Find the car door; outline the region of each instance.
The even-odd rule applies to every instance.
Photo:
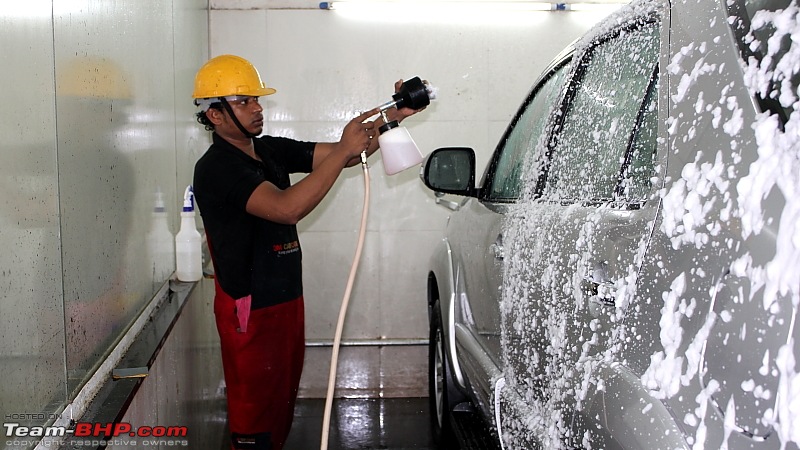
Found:
[[[647,15],[600,36],[588,44],[573,72],[559,124],[546,148],[539,155],[526,181],[536,186],[531,198],[524,198],[510,215],[505,230],[506,258],[502,313],[506,387],[522,401],[503,406],[511,417],[525,422],[503,425],[504,431],[545,430],[554,439],[563,439],[571,405],[579,407],[585,393],[603,382],[595,377],[617,324],[622,320],[657,212],[657,198],[653,184],[659,153],[656,139],[658,124],[658,58],[661,41],[661,25],[653,15]]]
[[[526,155],[543,136],[550,110],[556,102],[569,59],[568,52],[550,67],[539,80],[507,131],[488,166],[478,198],[469,200],[458,213],[453,215],[448,226],[449,241],[462,266],[455,270],[459,286],[454,310],[455,334],[460,366],[466,372],[481,405],[488,407],[488,396],[491,390],[492,365],[498,373],[501,367],[500,328],[499,306],[504,254],[502,230],[504,216],[509,206],[517,200],[521,187],[520,180]]]

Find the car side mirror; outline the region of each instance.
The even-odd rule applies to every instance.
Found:
[[[460,147],[448,147],[434,150],[424,161],[421,176],[423,183],[431,190],[442,193],[466,196],[476,196],[475,181],[475,154],[473,149]]]

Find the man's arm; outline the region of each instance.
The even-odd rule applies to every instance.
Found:
[[[246,205],[246,211],[251,214],[278,223],[295,224],[315,208],[329,191],[343,169],[353,158],[357,159],[362,151],[371,145],[369,136],[376,131],[371,129],[372,123],[364,123],[368,118],[376,114],[378,110],[370,110],[351,120],[345,127],[339,142],[330,144],[322,144],[322,153],[317,155],[320,145],[315,146],[314,165],[313,171],[296,184],[284,190],[267,181],[261,183],[250,196]]]

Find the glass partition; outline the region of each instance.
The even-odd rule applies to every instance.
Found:
[[[178,165],[191,165],[188,143],[206,146],[207,134],[193,120],[194,109],[190,97],[194,72],[207,59],[207,0],[89,0],[66,2],[34,0],[0,3],[0,62],[0,94],[4,106],[0,128],[3,137],[0,168],[0,299],[0,412],[8,422],[43,424],[76,394],[132,321],[173,272],[174,252],[163,245],[153,245],[152,230],[157,214],[166,214],[171,231],[176,231],[183,187],[190,182],[190,171]],[[163,199],[163,212],[154,210],[158,198]]]
[[[64,324],[61,277],[62,271],[58,198],[51,6],[49,1],[32,1],[21,4],[17,2],[0,2],[0,41],[4,50],[0,53],[0,93],[4,106],[0,128],[3,138],[0,155],[0,247],[0,335],[0,411],[6,421],[25,422],[28,414],[52,410],[54,402],[63,402],[65,391]]]

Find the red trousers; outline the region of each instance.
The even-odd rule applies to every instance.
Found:
[[[216,284],[216,293],[214,307],[217,327],[221,341],[222,359],[227,392],[228,420],[233,449],[281,450],[286,440],[293,420],[294,410],[303,365],[305,346],[304,323],[304,304],[302,296],[292,301],[251,311],[245,332],[240,332],[240,322],[237,314],[235,301]]]

